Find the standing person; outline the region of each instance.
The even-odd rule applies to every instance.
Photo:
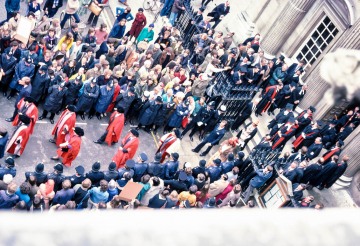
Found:
[[[91,25],[92,27],[96,27],[97,25],[98,20],[101,13],[99,15],[95,15],[95,14],[91,12],[88,19],[87,24],[87,25]],[[101,8],[101,12],[102,11],[104,7],[108,2],[108,0],[93,0],[95,1],[91,1]]]
[[[174,4],[172,6],[171,12],[170,16],[169,21],[172,25],[173,27],[175,24],[175,22],[178,16],[179,12],[184,11],[182,10],[186,10],[185,9],[183,0],[175,0]]]
[[[265,184],[267,180],[269,180],[271,177],[273,173],[273,167],[269,165],[266,168],[262,169],[256,170],[256,176],[251,179],[249,183],[249,185],[247,189],[242,195],[243,196],[245,204],[249,199],[250,198],[252,191],[253,193],[254,188],[259,188]]]
[[[0,26],[4,24],[4,22],[8,21],[12,16],[13,18],[14,13],[19,12],[20,8],[20,0],[6,0],[5,3],[5,7],[7,15],[7,16],[6,20],[1,23],[0,22]]]
[[[162,105],[162,100],[161,96],[157,96],[155,100],[153,102],[147,101],[143,106],[140,113],[139,117],[139,121],[137,129],[138,130],[142,128],[142,126],[145,126],[144,130],[148,133],[150,133],[150,128],[154,122],[156,116]]]
[[[37,106],[38,105],[45,95],[47,89],[48,89],[50,81],[50,78],[47,73],[48,68],[47,65],[44,65],[40,67],[34,78],[32,82],[32,87],[31,96],[34,100]]]
[[[254,119],[251,123],[247,124],[237,135],[238,139],[239,137],[239,142],[240,150],[243,150],[246,146],[249,141],[255,136],[258,130],[257,128],[259,123],[259,121],[258,119]]]
[[[319,134],[320,130],[318,129],[322,127],[322,123],[321,121],[317,121],[312,124],[308,125],[296,139],[293,143],[294,149],[295,152],[303,146],[309,147],[315,140]]]
[[[31,120],[30,125],[30,134],[34,133],[33,132],[34,127],[37,120],[38,114],[38,110],[34,103],[33,102],[33,98],[29,97],[24,97],[26,98],[22,98],[17,105],[17,113],[12,123],[13,126],[17,126],[19,123],[19,115],[24,114],[22,115],[27,115],[30,119]]]
[[[29,126],[31,121],[29,117],[25,115],[20,115],[19,118],[20,122],[21,122],[17,127],[11,137],[7,145],[6,150],[7,152],[11,154],[15,157],[20,157],[20,156],[23,152],[29,139],[30,135],[30,128]]]
[[[138,37],[136,41],[138,43],[142,41],[144,41],[148,43],[152,41],[154,37],[154,33],[153,28],[154,30],[154,24],[152,23],[147,27],[143,28]]]
[[[100,120],[110,104],[113,98],[114,92],[114,84],[112,80],[111,80],[105,85],[100,86],[99,91],[99,96],[96,103],[90,113],[88,119],[91,119],[93,116],[94,111],[97,118]]]
[[[121,143],[121,145],[118,149],[117,153],[114,155],[113,160],[116,164],[118,169],[124,166],[127,160],[133,158],[138,148],[139,144],[139,138],[138,140],[139,134],[137,130],[133,129],[128,132],[128,133],[123,139]]]
[[[167,124],[164,128],[164,134],[174,128],[179,128],[181,125],[183,118],[187,116],[189,112],[189,101],[185,100],[183,102],[178,105],[177,106],[175,111],[171,116]]]
[[[73,132],[65,137],[66,142],[63,143],[59,145],[59,149],[57,151],[57,156],[52,157],[51,159],[54,160],[59,160],[61,155],[62,159],[62,162],[64,166],[70,167],[72,163],[72,162],[77,156],[80,151],[81,141],[82,143],[81,137],[84,136],[84,131],[83,129],[79,127],[74,127]]]
[[[284,84],[280,83],[279,84],[267,87],[263,95],[261,100],[257,105],[255,113],[255,116],[261,115],[268,110],[272,103],[274,103],[275,99],[276,96],[283,87],[283,85]]]
[[[96,79],[91,79],[90,83],[84,84],[83,89],[83,91],[77,103],[76,107],[78,111],[77,112],[80,116],[82,120],[86,120],[85,119],[84,113],[88,113],[92,107],[99,95],[99,87],[96,83]]]
[[[329,188],[343,175],[346,170],[348,166],[347,161],[348,163],[349,157],[346,155],[344,155],[341,162],[337,164],[337,166],[332,174],[324,180],[323,185],[323,187],[328,189]]]
[[[3,180],[5,175],[9,174],[10,175],[14,178],[16,175],[15,161],[14,160],[11,156],[8,156],[5,160],[5,166],[1,166],[0,164],[0,180]]]
[[[28,86],[30,83],[32,77],[33,77],[35,69],[35,65],[33,63],[32,65],[33,59],[29,56],[23,60],[20,61],[15,67],[15,73],[11,82],[10,85],[11,90],[9,96],[6,98],[9,100],[13,97],[14,97],[17,92],[19,92],[19,96],[20,95],[24,88],[26,86],[29,94],[28,96],[30,95],[32,86]],[[17,97],[20,98],[16,101],[18,101],[22,98]]]
[[[129,31],[127,36],[138,38],[139,35],[142,30],[146,25],[147,22],[146,17],[143,12],[144,12],[143,8],[139,8],[131,27],[130,31]]]
[[[174,130],[174,131],[164,135],[165,136],[162,136],[159,142],[159,146],[157,152],[155,153],[161,153],[161,158],[160,162],[163,163],[165,159],[169,157],[171,154],[179,151],[181,143],[180,138],[180,132],[178,129]]]
[[[42,163],[38,163],[35,167],[35,168],[34,172],[25,172],[25,177],[27,182],[28,180],[29,182],[30,176],[34,176],[36,180],[36,185],[39,186],[43,183],[44,183],[48,180],[48,176],[47,173],[44,172],[44,164]]]
[[[291,137],[295,135],[296,127],[294,124],[295,123],[295,119],[294,118],[290,118],[288,122],[282,126],[276,134],[271,138],[272,144],[271,148],[274,150],[278,148],[282,148]]]
[[[73,17],[75,18],[75,22],[78,23],[80,22],[80,19],[77,13],[78,10],[80,6],[79,0],[68,0],[67,3],[65,11],[65,15],[63,19],[60,24],[62,30],[63,28],[64,30],[64,26],[66,22],[67,22],[69,18]]]
[[[0,209],[10,209],[16,205],[19,200],[19,196],[15,194],[15,193],[17,189],[17,185],[13,182],[9,183],[11,184],[8,184],[6,192],[5,190],[1,190],[0,193]]]
[[[10,81],[11,82],[15,69],[16,63],[17,65],[17,60],[15,56],[14,55],[12,50],[6,51],[6,50],[2,53],[0,61],[0,72],[1,76],[0,83],[0,88],[3,93],[3,96],[7,97],[7,92]],[[10,45],[15,45],[16,48],[17,46],[17,41],[13,41]]]
[[[253,111],[255,111],[256,108],[259,101],[260,100],[256,99],[252,102],[250,101],[244,108],[241,112],[237,117],[231,127],[231,130],[235,131],[236,130],[250,117]]]
[[[205,156],[210,151],[213,146],[218,144],[225,134],[226,130],[225,129],[226,124],[227,126],[227,122],[226,120],[222,120],[219,125],[213,129],[213,131],[197,146],[193,149],[192,148],[192,152],[198,153],[201,149],[203,147],[206,145],[207,145],[207,149],[199,155],[201,156]]]
[[[212,29],[215,29],[216,27],[229,12],[230,10],[230,1],[225,1],[227,2],[217,5],[209,14],[208,12],[208,16],[214,17],[210,20],[210,22],[214,22],[214,24],[212,27]]]
[[[7,142],[9,138],[9,135],[6,129],[2,127],[0,127],[0,159],[4,157],[5,147]]]
[[[65,82],[63,82],[59,85],[54,85],[48,89],[48,95],[45,102],[44,107],[43,113],[42,114],[39,118],[39,120],[41,120],[47,117],[48,112],[50,112],[50,123],[54,125],[54,118],[56,113],[60,111],[64,97],[65,97],[67,89],[65,86]]]
[[[61,8],[63,5],[63,0],[47,0],[45,4],[43,9],[45,13],[49,18],[53,18],[56,14],[59,8]]]
[[[124,113],[124,109],[120,107],[121,108],[118,108],[112,113],[110,117],[108,126],[105,132],[98,140],[94,141],[94,143],[101,144],[105,141],[108,145],[108,146],[116,144],[119,140],[123,129],[125,120]]]
[[[49,142],[54,143],[58,146],[62,143],[66,142],[65,138],[67,134],[72,134],[73,128],[75,127],[76,119],[76,107],[73,105],[69,105],[62,113],[59,118],[54,128],[53,127],[52,135],[55,136],[51,139],[49,139]]]

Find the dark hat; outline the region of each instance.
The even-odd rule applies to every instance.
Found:
[[[59,60],[63,58],[64,58],[65,55],[64,54],[59,52],[60,53],[57,53],[54,57],[55,60]]]
[[[200,160],[199,163],[200,168],[201,167],[205,167],[206,164],[206,160]]]
[[[33,98],[29,96],[27,97],[26,98],[25,96],[24,101],[31,103],[35,102],[34,101],[34,98]]]
[[[170,156],[172,156],[174,160],[178,160],[179,158],[179,154],[175,152],[170,154],[172,155]]]
[[[339,141],[338,139],[338,144],[340,147],[344,145],[344,142],[340,139]]]
[[[161,153],[157,153],[155,156],[154,160],[156,161],[160,161],[162,157],[162,154]]]
[[[292,110],[293,108],[293,104],[287,103],[286,105],[286,109],[288,109]]]
[[[179,177],[177,178],[181,181],[183,181],[187,180],[187,176],[185,172],[184,171],[180,171],[179,173]]]
[[[128,91],[132,93],[133,94],[135,94],[135,88],[134,87],[130,87]]]
[[[126,167],[130,168],[134,168],[135,164],[135,161],[132,159],[128,159],[130,160],[127,160],[125,164],[126,166]]]
[[[33,59],[29,56],[28,56],[25,61],[28,63],[32,63],[33,61]]]
[[[288,121],[288,122],[293,123],[295,123],[295,118],[294,117],[290,117]]]
[[[283,61],[285,60],[285,57],[282,55],[280,55],[279,58],[282,62]]]
[[[97,172],[99,171],[101,166],[100,162],[96,161],[98,162],[95,162],[92,166],[92,171]]]
[[[152,22],[149,26],[149,27],[154,28],[154,24]]]
[[[10,46],[15,47],[13,46],[18,46],[19,45],[18,41],[14,40],[16,41],[12,41],[10,44]]]
[[[54,171],[55,170],[60,173],[63,173],[63,165],[61,163],[57,163],[54,167]]]
[[[83,129],[79,127],[75,127],[74,131],[77,135],[81,137],[84,136],[84,130]]]
[[[199,10],[199,11],[204,12],[205,8],[204,7],[200,7]]]
[[[210,207],[214,207],[216,205],[216,201],[215,197],[210,197],[212,198],[209,198],[208,206]]]
[[[80,165],[75,168],[76,172],[80,175],[83,175],[85,172],[85,170],[83,166],[81,165]]]
[[[245,156],[244,152],[240,151],[237,153],[239,159],[241,159]]]
[[[230,153],[228,156],[228,160],[230,161],[233,161],[234,159],[234,154]]]
[[[7,166],[14,167],[15,166],[15,162],[13,158],[10,156],[5,159],[5,164],[6,162]]]
[[[312,111],[314,113],[316,110],[316,108],[312,106],[309,107],[310,111]]]
[[[20,115],[19,116],[20,121],[27,125],[30,124],[31,120],[27,115],[22,114]]]
[[[148,159],[147,155],[145,154],[147,153],[142,152],[144,153],[140,153],[140,155],[139,155],[142,161],[147,161]]]
[[[161,96],[157,96],[155,100],[157,102],[158,102],[162,103],[163,101]]]
[[[40,173],[42,173],[44,170],[44,164],[42,163],[38,163],[35,168],[35,172]]]
[[[123,107],[119,107],[116,109],[118,113],[124,113],[124,108]]]
[[[39,70],[47,72],[46,71],[48,70],[48,66],[46,65],[44,65],[40,67]]]
[[[217,166],[221,164],[221,160],[218,158],[212,161],[217,165]]]
[[[115,171],[116,169],[116,163],[115,162],[111,162],[108,167],[108,170],[111,171]]]
[[[69,105],[68,104],[67,109],[72,112],[76,112],[77,110],[76,106],[74,105]]]
[[[143,8],[139,8],[138,11],[139,12],[144,12],[144,9]]]
[[[317,124],[319,128],[320,128],[324,125],[322,121],[319,120],[315,122],[317,123]]]
[[[212,108],[216,107],[215,106],[215,102],[213,101],[210,102],[206,105]]]
[[[130,131],[135,137],[139,137],[139,132],[137,130],[133,129],[130,130]]]

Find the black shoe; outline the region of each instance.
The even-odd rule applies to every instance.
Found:
[[[45,118],[46,117],[41,116],[37,119],[40,120],[41,120]]]
[[[96,117],[98,118],[96,119],[101,120],[101,116],[100,115]]]
[[[256,112],[255,115],[255,117],[258,117],[259,116]]]
[[[19,158],[21,156],[16,154],[15,154],[14,153],[13,158]]]
[[[6,97],[7,95],[6,91],[5,93],[4,91],[3,96]]]
[[[92,119],[94,117],[90,115],[89,114],[88,119]]]
[[[50,144],[51,143],[55,143],[55,140],[53,139],[49,139]]]
[[[191,136],[189,136],[191,142],[193,142],[193,137]]]
[[[195,153],[197,153],[199,152],[194,149],[190,150]]]
[[[204,152],[200,154],[201,157],[206,156],[206,152],[205,154]]]
[[[203,136],[201,135],[199,135],[199,140],[202,141],[203,140]]]
[[[9,96],[8,95],[7,100],[11,100],[11,98],[13,97]]]
[[[182,140],[183,139],[183,135],[180,135],[179,139]]]
[[[97,144],[101,144],[104,143],[98,140],[94,141],[93,142]]]
[[[13,118],[6,118],[5,121],[10,122],[14,121],[13,120]]]
[[[50,123],[53,124],[54,124],[54,120],[52,119],[50,119]]]
[[[60,115],[61,111],[60,110],[56,112],[56,115]]]
[[[83,120],[85,120],[85,116],[83,115],[82,115],[79,117]]]

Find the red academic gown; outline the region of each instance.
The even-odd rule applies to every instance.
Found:
[[[19,113],[26,114],[31,120],[29,127],[30,129],[30,134],[32,134],[36,122],[38,118],[38,110],[34,103],[30,103],[28,107],[26,109],[24,98],[22,98],[18,103],[17,105],[18,111],[19,112],[14,119],[12,123],[14,125],[12,126],[17,126],[19,123],[20,122],[19,117]]]
[[[121,136],[122,131],[124,126],[124,120],[125,122],[124,114],[121,114],[116,111],[112,113],[112,114],[110,117],[109,124],[106,130],[107,130],[107,134],[105,140],[106,144],[107,142],[110,147],[112,143],[117,143],[119,140]]]
[[[60,155],[63,159],[62,163],[66,166],[70,167],[72,163],[72,162],[77,156],[80,151],[81,141],[82,143],[81,137],[75,134],[76,133],[71,133],[71,135],[69,134],[66,135],[65,139],[68,143],[68,147],[63,149],[64,148],[58,148],[57,153],[59,157]],[[64,149],[67,149],[67,151],[64,151]]]
[[[166,156],[172,154],[165,151],[168,149],[175,141],[176,143],[177,138],[175,134],[176,133],[171,132],[163,136],[160,140],[161,145],[159,147],[156,153],[161,153],[162,155],[160,162],[161,163],[165,160]]]
[[[262,113],[266,112],[272,103],[276,96],[278,92],[277,90],[277,86],[275,85],[273,86],[268,86],[265,90],[264,97],[259,103],[258,107],[261,108],[262,106],[261,113]]]
[[[332,158],[332,156],[336,155],[340,155],[341,152],[341,148],[336,146],[337,147],[335,147],[328,151],[322,156],[324,159],[324,163],[325,163]]]
[[[7,145],[6,150],[7,152],[11,154],[15,154],[21,156],[25,148],[30,136],[30,130],[31,130],[30,126],[29,126],[22,124],[18,126],[13,134],[10,139]]]
[[[281,133],[282,131],[282,135],[280,138],[277,132],[273,137],[273,141],[272,150],[275,150],[279,145],[280,147],[285,140],[285,144],[287,140],[288,141],[294,134],[296,129],[294,125],[293,125],[288,129],[290,130],[286,130],[286,125],[282,126],[280,129]]]
[[[130,139],[130,133],[128,133],[123,139],[121,144],[122,148],[127,150],[128,152],[129,153],[125,153],[119,148],[116,154],[114,155],[113,160],[116,164],[117,165],[117,169],[124,167],[126,161],[133,158],[138,148],[139,144],[139,139],[135,137],[132,137],[132,139]]]
[[[72,112],[67,109],[65,109],[60,116],[54,128],[53,127],[52,135],[54,135],[56,139],[56,145],[58,146],[62,143],[66,142],[65,138],[66,134],[70,133],[71,136],[73,132],[73,128],[75,127],[76,119],[76,113]]]
[[[114,108],[117,96],[118,96],[120,92],[120,88],[121,89],[119,85],[117,84],[114,90],[114,93],[112,101],[109,105],[106,111],[107,112],[112,112]]]

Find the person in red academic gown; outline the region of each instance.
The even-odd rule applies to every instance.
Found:
[[[33,102],[34,102],[34,99],[30,97],[25,97],[20,100],[17,105],[17,110],[18,108],[17,114],[12,122],[13,126],[15,126],[19,125],[20,121],[19,119],[19,115],[24,114],[22,115],[27,115],[30,119],[31,120],[29,126],[30,130],[30,134],[32,134],[36,122],[38,118],[38,110],[36,106]]]
[[[70,167],[72,162],[77,156],[80,151],[81,141],[82,143],[81,137],[84,136],[84,132],[82,128],[78,127],[74,127],[72,132],[68,134],[64,137],[66,142],[60,144],[58,149],[57,152],[57,156],[53,157],[50,158],[53,160],[59,160],[61,156],[62,160],[62,164],[66,166]]]
[[[322,126],[322,122],[318,121],[317,121],[312,124],[308,125],[303,131],[296,139],[293,143],[294,149],[294,151],[296,151],[300,149],[303,146],[309,147],[315,140],[318,136],[319,136],[320,132],[319,128]]]
[[[263,115],[261,114],[267,111],[267,110],[275,100],[275,98],[276,96],[283,87],[283,85],[284,84],[280,83],[279,84],[271,86],[268,86],[265,90],[264,95],[263,95],[261,100],[257,105],[255,112],[255,114],[256,116],[261,115]]]
[[[172,154],[170,153],[177,152],[180,147],[180,136],[181,134],[179,130],[177,128],[176,130],[165,135],[161,137],[160,141],[160,145],[156,153],[160,153],[162,154],[160,162],[161,164],[164,160],[166,160],[164,159]]]
[[[109,105],[106,111],[107,112],[112,112],[114,108],[116,103],[116,99],[119,94],[121,89],[119,84],[117,80],[113,80],[114,86],[114,93],[112,101]]]
[[[333,155],[335,155],[339,156],[341,152],[341,148],[344,144],[345,143],[341,140],[338,140],[340,141],[336,142],[335,146],[330,149],[330,150],[323,154],[324,162],[325,163],[330,160]]]
[[[295,120],[294,118],[290,118],[288,122],[280,128],[278,132],[272,137],[272,143],[273,143],[271,148],[274,150],[278,148],[279,148],[283,147],[286,143],[295,133],[296,128],[295,127],[294,122],[295,124]]]
[[[66,142],[65,137],[68,133],[69,134],[71,135],[76,122],[76,107],[73,105],[69,105],[62,113],[59,118],[54,128],[53,129],[52,134],[55,138],[48,140],[53,143],[54,143],[58,146],[63,143]]]
[[[129,132],[123,139],[121,143],[121,145],[118,149],[117,153],[113,157],[112,161],[116,163],[117,167],[117,169],[124,167],[126,161],[133,158],[138,148],[139,144],[139,140],[138,138],[139,134],[137,130],[133,129],[129,131]]]
[[[94,141],[94,143],[101,144],[105,141],[109,146],[114,144],[118,142],[121,136],[122,131],[124,126],[125,119],[124,114],[124,109],[120,107],[110,115],[109,124],[105,132],[98,140]]]
[[[20,122],[17,127],[10,139],[8,143],[5,151],[11,154],[15,157],[20,157],[24,150],[29,139],[30,135],[30,129],[31,119],[26,115],[22,115],[22,113],[19,117]]]

